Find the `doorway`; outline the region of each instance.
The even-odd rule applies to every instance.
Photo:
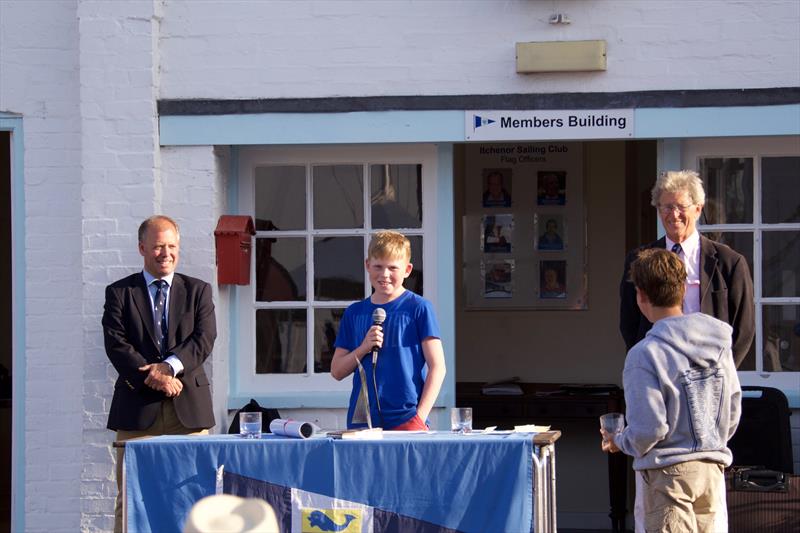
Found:
[[[12,465],[12,370],[12,297],[0,298],[0,460],[8,465]],[[0,131],[0,244],[0,281],[0,289],[7,296],[12,294],[11,241],[11,133],[7,131]],[[0,531],[10,531],[11,515],[11,468],[0,469]]]

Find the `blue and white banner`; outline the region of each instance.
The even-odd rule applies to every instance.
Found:
[[[533,525],[533,442],[530,434],[461,436],[443,433],[393,435],[390,431],[379,441],[336,440],[322,436],[306,439],[290,439],[270,435],[260,439],[242,439],[237,436],[171,436],[128,442],[125,453],[128,531],[168,533],[181,531],[192,504],[217,491],[217,473],[223,464],[223,493],[265,499],[274,509],[282,532],[337,533],[398,531],[418,533],[438,533],[504,531],[529,532]]]

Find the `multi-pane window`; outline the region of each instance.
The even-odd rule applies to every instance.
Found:
[[[284,376],[277,382],[291,391],[292,374],[324,390],[329,375],[335,340],[343,313],[348,305],[372,294],[364,264],[370,238],[377,230],[390,229],[401,231],[411,240],[413,271],[404,287],[423,294],[424,252],[423,199],[425,195],[422,158],[409,162],[407,156],[400,161],[371,159],[328,162],[310,158],[286,164],[255,161],[239,195],[254,217],[256,229],[253,259],[253,282],[244,294],[252,296],[239,304],[243,340],[238,361],[238,373],[246,390],[262,383],[260,376]]]
[[[738,370],[765,372],[800,372],[800,155],[791,154],[784,156],[751,155],[740,157],[699,157],[699,165],[707,196],[700,231],[713,239],[727,244],[745,256],[753,274],[756,310],[756,337],[754,345]]]

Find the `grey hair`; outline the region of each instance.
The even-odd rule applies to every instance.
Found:
[[[167,224],[172,226],[178,238],[180,238],[180,233],[178,224],[170,217],[163,215],[154,215],[144,220],[140,225],[138,231],[138,241],[143,243],[148,230],[151,226]]]
[[[692,199],[693,204],[704,206],[705,200],[705,194],[702,181],[698,173],[692,170],[681,170],[679,171],[666,171],[661,173],[657,179],[651,191],[651,205],[657,208],[659,199],[662,193],[667,192],[676,193],[680,191],[686,191]]]

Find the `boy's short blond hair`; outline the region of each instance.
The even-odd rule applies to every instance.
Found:
[[[656,307],[670,307],[681,306],[685,292],[685,284],[687,276],[684,264],[677,254],[665,249],[657,248],[649,248],[639,252],[636,260],[630,266],[630,277],[635,286],[646,295],[648,300]]]
[[[410,242],[406,236],[396,231],[381,231],[373,235],[368,248],[368,259],[371,258],[381,259],[385,258],[392,259],[402,259],[409,263],[411,260],[411,251]]]

